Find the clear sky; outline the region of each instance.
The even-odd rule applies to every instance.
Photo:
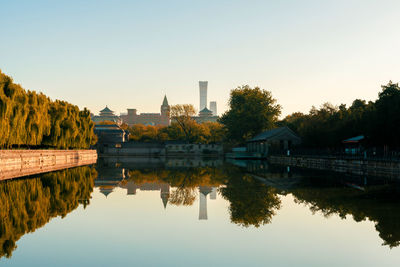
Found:
[[[400,79],[400,1],[378,0],[327,0],[237,1],[233,0],[169,1],[100,1],[20,1],[0,0],[0,69],[25,88],[40,91],[51,97],[66,100],[82,108],[86,106],[95,114],[106,105],[118,113],[130,108],[137,108],[139,112],[158,112],[165,93],[171,104],[192,103],[197,108],[199,103],[198,80],[209,80],[208,100],[217,100],[219,113],[226,109],[230,90],[240,85],[247,84],[270,90],[282,106],[284,115],[296,111],[306,112],[314,105],[318,106],[324,102],[349,104],[356,98],[375,100],[382,84]]]

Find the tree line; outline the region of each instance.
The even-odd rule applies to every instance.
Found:
[[[400,88],[398,84],[390,81],[387,85],[383,85],[376,101],[372,101],[366,102],[365,100],[357,99],[348,107],[344,104],[337,106],[327,103],[323,104],[320,108],[313,107],[308,114],[297,112],[285,117],[278,125],[285,125],[292,129],[302,138],[304,147],[315,148],[334,148],[340,146],[342,141],[348,138],[363,135],[366,137],[367,146],[387,146],[393,149],[400,149]]]
[[[225,141],[234,145],[242,145],[249,139],[266,130],[283,126],[287,126],[299,135],[302,139],[303,148],[322,149],[339,149],[342,145],[342,140],[361,135],[365,136],[365,144],[370,147],[379,147],[394,150],[400,150],[400,102],[400,84],[391,82],[383,86],[377,100],[368,102],[357,98],[348,108],[344,103],[338,106],[327,103],[323,104],[320,108],[312,107],[308,114],[296,112],[287,116],[282,120],[278,119],[282,108],[272,96],[271,92],[257,87],[252,88],[247,85],[238,87],[230,92],[229,109],[222,116],[219,121],[225,129]]]
[[[211,122],[197,123],[193,118],[196,113],[194,107],[191,105],[175,105],[171,107],[171,125],[165,126],[157,125],[157,126],[138,124],[131,126],[124,124],[123,123],[122,128],[129,131],[129,140],[140,142],[163,142],[171,140],[177,141],[175,140],[191,143],[219,143],[223,141],[225,136],[225,130],[222,124],[215,122]]]
[[[65,149],[72,148],[87,148],[95,143],[97,139],[93,131],[94,125],[91,119],[89,110],[85,109],[81,110],[76,106],[60,100],[53,101],[48,97],[43,94],[24,90],[20,85],[13,82],[12,78],[6,75],[0,71],[0,148],[25,147],[40,147]]]

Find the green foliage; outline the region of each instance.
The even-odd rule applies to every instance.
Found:
[[[6,181],[0,183],[0,257],[11,257],[13,251],[16,247],[16,242],[20,237],[26,233],[32,232],[46,224],[52,218],[58,216],[64,217],[73,210],[77,208],[79,204],[88,205],[91,192],[93,191],[94,181],[97,175],[96,171],[91,167],[85,166],[41,175],[40,178],[32,178]]]
[[[328,103],[323,104],[319,109],[313,107],[308,114],[294,113],[286,117],[280,124],[285,125],[292,129],[302,137],[304,146],[308,147],[319,148],[336,147],[341,145],[341,141],[350,137],[361,135],[367,136],[370,145],[387,145],[396,148],[400,147],[400,108],[400,85],[390,82],[386,85],[382,86],[382,90],[379,94],[379,98],[374,102],[368,102],[358,99],[354,100],[351,106],[347,108],[346,105],[334,106]]]
[[[10,77],[0,72],[0,148],[8,148],[14,146],[42,146],[66,149],[69,148],[87,148],[96,142],[96,137],[93,132],[94,124],[91,119],[90,113],[86,108],[80,112],[78,107],[63,101],[52,101],[42,93],[37,93],[33,91],[26,91],[19,85],[14,83]]]
[[[189,121],[191,122],[186,122],[187,133],[184,132],[181,126],[176,122],[172,122],[170,126],[155,126],[138,124],[127,128],[130,134],[129,139],[133,141],[146,142],[162,142],[170,140],[175,140],[188,141],[192,143],[217,143],[222,142],[225,136],[225,130],[222,124],[214,122],[207,122],[199,124],[193,120]]]
[[[234,143],[242,143],[246,140],[265,130],[273,128],[275,123],[276,122],[281,111],[281,106],[276,103],[276,99],[273,98],[271,92],[263,90],[258,87],[252,88],[246,84],[231,91],[229,103],[230,109],[222,115],[220,121],[227,129],[227,136],[230,141]]]

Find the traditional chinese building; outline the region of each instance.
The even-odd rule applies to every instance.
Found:
[[[94,128],[94,132],[97,136],[98,140],[97,145],[109,144],[122,143],[127,141],[129,133],[121,128],[119,125],[115,124],[106,124],[104,125],[100,124],[96,124]]]
[[[275,153],[276,152],[283,152],[291,149],[293,145],[297,145],[301,143],[301,138],[295,134],[292,130],[287,127],[281,127],[265,131],[257,135],[253,138],[247,141],[247,152],[256,153],[261,157],[265,157],[271,152]]]
[[[120,123],[121,125],[121,118],[113,113],[115,112],[111,110],[106,106],[103,110],[100,111],[99,115],[93,116],[92,115],[92,120],[97,124],[106,121],[110,121],[115,123],[119,125]]]
[[[217,116],[212,114],[214,113],[206,107],[199,112],[199,116],[193,117],[193,118],[197,123],[212,122],[218,122],[216,121],[220,118]]]

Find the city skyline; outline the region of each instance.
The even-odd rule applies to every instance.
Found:
[[[141,2],[135,1],[123,1],[116,3],[108,1],[65,2],[29,1],[9,1],[1,6],[7,11],[0,19],[7,42],[0,42],[0,69],[27,89],[42,92],[53,99],[65,100],[82,108],[87,107],[95,114],[107,104],[118,113],[125,111],[125,107],[134,106],[145,113],[158,109],[158,102],[151,100],[165,94],[172,100],[170,104],[197,103],[197,81],[204,79],[209,81],[210,94],[208,98],[219,102],[219,115],[226,111],[230,90],[245,84],[269,90],[283,107],[282,116],[298,111],[308,112],[313,105],[318,106],[328,101],[336,105],[343,103],[349,104],[356,98],[375,100],[382,84],[399,79],[400,38],[397,34],[396,19],[400,6],[398,1],[369,1],[353,0],[330,3],[315,1],[288,1],[283,3],[274,1],[256,1],[251,4],[245,1],[219,2],[204,1],[187,5],[175,0],[168,3],[158,1]]]
[[[205,89],[205,95],[202,100],[202,92],[200,88],[200,92],[199,97],[200,105],[197,106],[196,104],[189,102],[191,103],[175,103],[178,104],[192,104],[196,111],[196,113],[198,113],[205,107],[206,107],[214,113],[212,114],[216,116],[218,115],[217,108],[217,102],[215,101],[209,101],[208,103],[207,93],[208,95],[208,81],[199,81],[199,83],[205,83],[205,87],[202,89]],[[137,109],[132,107],[128,107],[124,109],[126,110],[120,112],[112,110],[115,114],[115,115],[120,116],[124,116],[128,115],[129,112],[133,110],[137,113]],[[140,112],[140,114],[158,114],[153,111],[146,111],[144,112]],[[93,111],[91,110],[92,115],[97,115],[101,113],[102,110],[97,111]],[[105,108],[109,108],[109,106],[113,109],[111,105],[105,104]],[[166,101],[167,97],[166,93],[164,96],[164,101]],[[168,106],[168,100],[166,103],[167,103]]]

